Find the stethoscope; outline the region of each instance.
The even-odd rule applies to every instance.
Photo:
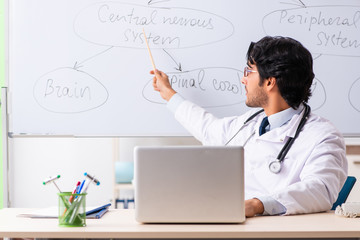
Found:
[[[304,103],[305,109],[304,108],[304,113],[298,126],[295,134],[294,137],[290,137],[285,144],[279,153],[276,159],[269,164],[269,169],[272,173],[276,174],[280,172],[282,164],[281,164],[284,160],[286,155],[305,124],[311,111],[311,107]],[[234,135],[225,145],[228,145],[229,142],[233,140],[238,133],[253,119],[259,114],[264,111],[263,109],[261,110],[256,112],[247,119],[241,127]]]

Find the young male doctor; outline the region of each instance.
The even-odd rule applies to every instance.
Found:
[[[250,217],[259,215],[295,214],[317,212],[330,210],[338,195],[347,177],[347,162],[343,137],[329,121],[312,113],[307,103],[311,93],[311,86],[314,78],[312,57],[309,51],[294,39],[282,37],[265,37],[259,41],[250,45],[247,55],[247,62],[241,82],[246,86],[246,106],[265,110],[253,109],[240,116],[218,118],[197,105],[184,99],[172,88],[167,75],[159,70],[149,72],[155,75],[153,79],[153,86],[155,90],[160,92],[161,97],[167,101],[167,105],[174,113],[176,119],[192,134],[205,145],[242,145],[245,150],[245,216]]]

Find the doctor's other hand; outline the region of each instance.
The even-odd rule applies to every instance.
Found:
[[[163,72],[156,69],[155,71],[153,70],[150,71],[150,74],[155,75],[153,78],[153,86],[154,90],[159,92],[161,96],[164,100],[169,101],[170,99],[176,92],[172,87],[170,83],[167,75]]]
[[[263,214],[264,210],[264,206],[262,202],[258,199],[256,198],[251,199],[245,200],[245,216],[248,217],[254,217],[254,216],[259,214]]]

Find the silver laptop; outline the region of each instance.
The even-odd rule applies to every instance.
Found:
[[[134,151],[135,163],[134,168],[135,204],[136,221],[146,223],[239,223],[245,221],[244,198],[244,156],[242,147],[200,146],[165,146],[161,147],[136,147]]]

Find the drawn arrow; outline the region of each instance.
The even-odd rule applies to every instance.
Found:
[[[291,2],[279,2],[283,4],[294,5],[299,6],[303,8],[306,8],[307,7],[303,2],[302,0],[293,0],[291,4]]]
[[[76,61],[73,67],[74,70],[78,70],[79,68],[83,67],[83,65],[79,65],[81,64]]]
[[[306,5],[301,1],[303,0],[297,0],[299,1],[301,5],[300,6],[302,5],[305,9],[306,7]]]
[[[179,63],[164,49],[162,50],[174,61],[177,66],[178,67],[175,67],[176,70],[182,72],[182,67],[180,61]]]
[[[168,2],[171,0],[149,0],[148,2],[148,6],[149,5],[157,4],[163,2]]]
[[[322,54],[317,55],[319,56],[313,57],[313,60],[316,60],[322,56]]]
[[[74,64],[73,68],[74,70],[78,70],[80,68],[84,66],[82,64],[102,54],[112,49],[113,47],[114,46],[110,46],[110,47],[104,50],[103,50],[100,52],[80,62],[76,61]]]
[[[313,92],[314,92],[317,87],[317,83],[316,81],[313,85],[312,93]]]

